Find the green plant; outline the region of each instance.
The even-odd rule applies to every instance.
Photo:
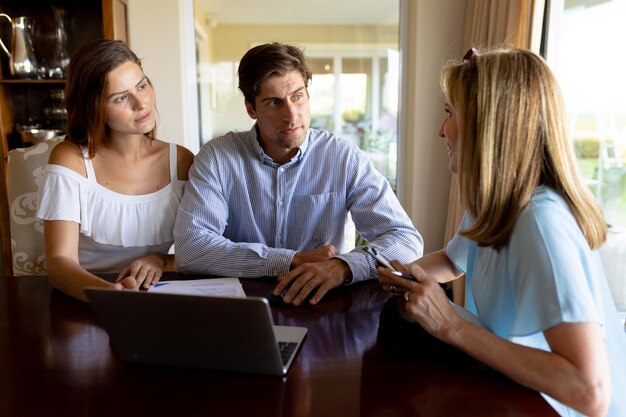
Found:
[[[365,116],[364,112],[358,109],[348,109],[343,112],[342,117],[345,122],[355,124],[363,120]]]

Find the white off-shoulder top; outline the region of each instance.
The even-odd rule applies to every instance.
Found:
[[[64,220],[79,223],[79,263],[88,271],[98,273],[119,272],[133,261],[144,256],[155,253],[167,254],[173,243],[173,231],[177,210],[182,197],[186,181],[177,179],[177,153],[175,144],[170,143],[169,155],[170,175],[170,183],[165,187],[153,193],[144,195],[127,195],[114,192],[97,183],[92,161],[88,158],[87,149],[82,147],[86,168],[87,178],[65,167],[50,164],[46,165],[41,183],[39,183],[37,217],[42,220]]]

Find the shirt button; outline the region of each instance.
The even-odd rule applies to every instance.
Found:
[[[281,172],[284,172],[284,168],[280,167],[282,168],[279,168],[280,173]]]
[[[280,201],[278,202],[279,206],[282,206],[284,204],[282,203],[284,202]]]

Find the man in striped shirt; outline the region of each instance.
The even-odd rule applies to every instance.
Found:
[[[239,68],[239,87],[244,94],[246,111],[257,122],[250,131],[229,133],[210,141],[201,148],[189,173],[189,179],[178,213],[175,229],[176,264],[180,272],[240,277],[278,276],[275,295],[282,294],[284,302],[298,305],[306,301],[316,305],[330,289],[341,285],[377,277],[376,264],[360,247],[348,252],[344,244],[345,225],[350,214],[359,233],[385,257],[407,263],[421,256],[424,242],[399,203],[388,182],[373,166],[365,154],[351,142],[340,138],[331,133],[310,128],[309,98],[307,88],[312,76],[308,61],[300,49],[290,45],[271,43],[252,48],[242,58]]]

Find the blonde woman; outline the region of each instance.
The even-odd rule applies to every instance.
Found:
[[[442,87],[446,97],[444,121],[439,133],[448,151],[450,170],[459,175],[461,198],[466,214],[456,235],[445,248],[408,265],[394,264],[399,270],[409,272],[418,282],[396,277],[388,268],[379,268],[379,279],[384,289],[402,293],[406,302],[406,314],[434,336],[462,350],[521,384],[541,392],[549,403],[563,416],[626,416],[626,336],[617,316],[596,248],[605,241],[607,230],[603,215],[578,173],[565,126],[565,114],[558,84],[547,65],[539,56],[525,50],[501,50],[478,53],[472,48],[462,61],[448,64],[442,70]],[[464,273],[468,276],[468,308],[478,316],[483,326],[467,320],[456,312],[438,284],[456,279]]]

